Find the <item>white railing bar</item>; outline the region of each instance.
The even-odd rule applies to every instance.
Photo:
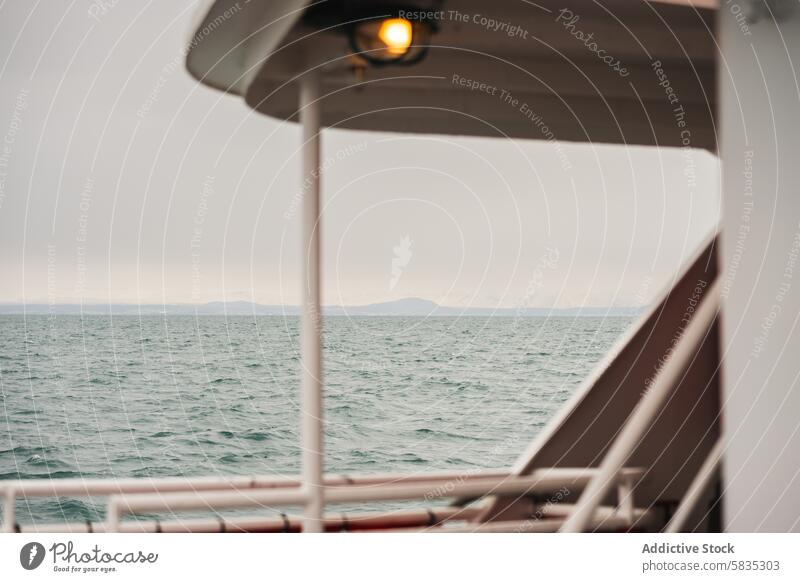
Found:
[[[321,106],[320,77],[318,71],[312,69],[300,80],[299,97],[299,114],[302,127],[302,208],[302,272],[301,365],[301,449],[305,511],[304,532],[321,532],[323,528],[324,498],[323,467],[324,463],[323,437],[322,372],[322,325],[320,265],[321,244],[320,239],[320,152]]]
[[[76,478],[54,479],[35,479],[0,481],[0,491],[6,495],[13,490],[14,497],[29,497],[109,495],[119,493],[177,492],[177,491],[299,487],[303,483],[299,477],[251,476],[225,476],[219,477],[130,478],[126,479],[86,479]],[[386,473],[378,474],[327,474],[324,478],[325,485],[339,485],[348,484],[366,486],[388,483],[445,481],[455,479],[468,480],[480,477],[499,477],[511,475],[508,469],[469,469],[473,472],[457,471],[405,474]]]
[[[239,488],[289,487],[298,485],[299,481],[279,483],[272,478],[264,481],[257,477],[234,476],[232,477],[220,477],[141,479],[44,479],[22,480],[0,483],[0,491],[13,490],[15,497],[42,497],[108,495],[116,493],[139,493],[163,491],[208,490]]]
[[[724,446],[724,441],[720,438],[715,444],[701,466],[698,472],[681,501],[675,513],[665,529],[666,533],[678,533],[682,531],[686,523],[701,497],[708,487],[717,471],[721,459]]]
[[[173,520],[126,521],[120,524],[119,531],[123,533],[206,533],[248,531],[298,531],[302,525],[302,516],[294,515],[284,515],[280,517],[252,517],[208,518]],[[364,513],[325,515],[325,529],[360,530],[372,531],[378,527],[385,528],[397,523],[406,528],[410,522],[415,521],[422,523],[440,524],[449,520],[462,521],[476,517],[481,510],[476,507],[438,507],[433,509],[393,511],[389,513],[370,512]],[[106,522],[68,522],[67,523],[27,524],[19,526],[21,533],[106,533]]]
[[[602,501],[615,481],[615,477],[629,458],[675,388],[698,350],[718,312],[719,279],[717,279],[707,292],[695,314],[685,329],[684,334],[651,386],[631,413],[619,435],[610,446],[599,467],[599,472],[590,482],[578,500],[575,510],[561,529],[562,532],[583,532],[592,520],[594,510]]]
[[[155,510],[174,511],[198,509],[214,510],[238,507],[280,505],[305,505],[308,499],[307,491],[301,487],[296,489],[246,490],[184,492],[159,494],[155,493],[113,495],[108,499],[106,516],[107,532],[118,532],[121,517],[127,513],[146,511],[151,507]]]
[[[584,488],[598,469],[584,468],[552,468],[538,470],[531,475],[508,477],[480,477],[470,481],[436,482],[389,483],[370,487],[355,487],[348,485],[326,487],[326,502],[337,503],[445,498],[462,496],[479,497],[490,494],[522,494],[545,493],[566,485]],[[198,509],[217,509],[260,506],[300,505],[307,501],[306,490],[249,490],[168,493],[164,494],[116,495],[109,498],[107,516],[109,531],[117,531],[121,516],[126,513],[175,511]],[[644,473],[642,469],[627,468],[619,473],[619,478],[627,478],[632,475]]]

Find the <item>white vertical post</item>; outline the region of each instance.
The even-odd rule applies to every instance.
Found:
[[[15,513],[16,495],[14,488],[12,487],[7,489],[5,497],[3,521],[3,526],[2,531],[5,533],[11,533],[15,531],[16,519]]]
[[[303,302],[301,330],[301,416],[302,480],[307,499],[304,512],[303,532],[323,532],[324,501],[323,478],[323,431],[321,329],[322,324],[320,282],[320,107],[320,79],[317,71],[309,71],[300,81],[299,113],[302,126],[302,184],[305,191],[302,198]]]
[[[113,496],[109,498],[107,503],[106,520],[106,532],[111,533],[118,533],[120,530],[120,507],[117,498]]]
[[[629,525],[633,524],[635,513],[635,509],[633,493],[634,479],[632,475],[620,475],[617,489],[618,503],[617,512]]]

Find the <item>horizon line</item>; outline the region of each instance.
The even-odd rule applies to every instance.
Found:
[[[26,308],[100,307],[148,308],[153,309],[164,307],[199,308],[217,305],[223,306],[235,304],[264,308],[283,309],[301,309],[303,305],[295,304],[263,303],[247,300],[213,300],[200,303],[182,302],[168,302],[146,303],[89,301],[57,302],[37,301],[33,302],[13,301],[0,301],[0,307],[11,308]],[[321,309],[349,309],[389,307],[395,305],[403,305],[407,308],[415,302],[427,304],[431,309],[499,311],[511,311],[548,310],[552,311],[577,310],[615,310],[638,311],[645,309],[647,305],[624,305],[618,306],[610,305],[550,306],[495,306],[473,305],[463,306],[443,305],[431,300],[415,297],[407,297],[402,299],[356,304],[324,304]]]

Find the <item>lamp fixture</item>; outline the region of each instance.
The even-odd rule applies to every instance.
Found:
[[[429,22],[423,21],[414,21],[398,17],[365,20],[350,27],[349,36],[352,49],[356,54],[372,64],[378,66],[391,64],[410,65],[419,62],[426,54],[432,28]]]
[[[440,13],[441,0],[414,0],[423,3],[418,5],[377,2],[373,0],[328,0],[324,2],[313,3],[304,13],[303,20],[311,28],[344,35],[349,42],[353,55],[359,66],[411,65],[419,62],[427,53],[431,35],[438,30],[436,19],[433,15]]]

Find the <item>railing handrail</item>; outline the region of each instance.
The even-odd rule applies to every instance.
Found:
[[[232,475],[228,476],[213,476],[103,479],[97,478],[28,479],[0,481],[0,494],[13,489],[16,497],[27,496],[45,497],[71,495],[82,496],[95,495],[109,495],[115,493],[136,493],[201,489],[209,490],[235,488],[270,488],[293,487],[301,485],[302,481],[299,476],[280,477],[263,475],[248,476]],[[404,482],[458,479],[470,479],[480,476],[503,476],[511,474],[509,469],[471,469],[456,471],[421,473],[405,473],[348,474],[333,473],[325,475],[325,485],[353,484],[366,486],[386,482]]]

